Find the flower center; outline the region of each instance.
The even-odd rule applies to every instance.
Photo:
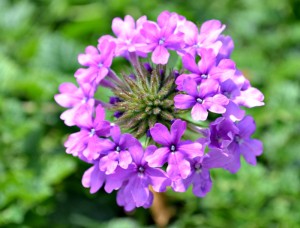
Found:
[[[90,137],[94,136],[95,132],[95,129],[93,127],[90,131],[89,135]]]
[[[194,166],[196,173],[201,173],[202,165],[200,163],[196,163]]]
[[[121,150],[121,149],[118,145],[115,149],[115,151],[120,152]]]
[[[165,125],[170,126],[172,120],[176,119],[176,115],[174,107],[174,103],[173,99],[176,93],[175,87],[177,86],[174,84],[176,72],[172,71],[168,72],[165,65],[158,65],[150,72],[145,68],[143,64],[139,63],[135,68],[135,72],[133,75],[136,77],[131,77],[127,75],[123,75],[122,80],[122,84],[119,85],[112,91],[119,100],[112,105],[111,109],[117,113],[118,113],[116,123],[124,129],[138,138],[142,137],[155,123],[161,123]]]
[[[173,153],[174,151],[175,153],[176,149],[175,145],[171,145],[170,149]]]
[[[199,98],[197,98],[196,101],[201,104],[203,103],[203,99]]]
[[[159,45],[163,45],[165,42],[165,38],[161,38],[159,41]]]
[[[201,77],[203,79],[207,79],[208,77],[208,75],[206,74],[202,74]]]
[[[234,138],[234,140],[238,145],[239,143],[239,145],[243,143],[243,139],[239,136],[237,134]]]

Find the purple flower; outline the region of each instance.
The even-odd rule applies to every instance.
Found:
[[[151,206],[153,199],[153,195],[149,188],[150,185],[154,191],[161,192],[166,190],[166,187],[171,185],[171,182],[165,172],[158,168],[153,168],[149,166],[145,160],[145,158],[154,152],[157,148],[153,145],[149,146],[144,153],[141,144],[137,144],[131,151],[132,156],[133,160],[132,164],[125,170],[121,168],[116,169],[115,173],[107,177],[106,191],[110,191],[114,189],[119,189],[117,197],[117,202],[119,206],[124,206],[126,211],[130,211],[137,207],[142,207],[147,208]]]
[[[188,78],[192,78],[199,84],[207,80],[213,79],[221,82],[229,78],[232,78],[236,71],[234,62],[228,59],[223,60],[217,64],[216,59],[216,55],[214,54],[212,49],[202,49],[200,52],[200,56],[201,58],[197,65],[195,62],[195,58],[189,54],[184,55],[182,59],[184,67],[192,73],[190,74],[181,74],[176,80],[177,89],[182,90],[183,86],[183,81]]]
[[[80,84],[85,83],[93,84],[94,86],[98,86],[101,81],[107,76],[110,70],[110,66],[111,66],[114,55],[114,51],[116,44],[108,39],[103,39],[98,45],[98,47],[96,48],[92,46],[88,46],[85,50],[85,54],[79,54],[78,58],[78,62],[82,65],[89,68],[80,68],[75,72],[75,76]]]
[[[231,120],[223,117],[218,117],[214,122],[210,123],[210,137],[209,135],[210,140],[209,147],[212,148],[226,149],[231,142],[233,141],[234,137],[239,131],[239,130]]]
[[[256,165],[256,156],[258,156],[262,154],[263,150],[263,146],[260,140],[250,138],[253,133],[254,133],[256,128],[255,123],[253,117],[249,116],[245,116],[244,119],[239,122],[236,122],[235,124],[239,131],[238,133],[234,135],[234,137],[233,141],[229,144],[228,148],[228,152],[233,155],[233,160],[228,164],[227,164],[225,168],[231,172],[233,173],[237,172],[240,168],[240,157],[241,155],[245,158],[246,162],[252,165]]]
[[[249,81],[247,80],[245,80],[243,85],[241,89],[241,94],[240,96],[236,98],[236,102],[240,105],[250,108],[264,105],[263,99],[264,101],[264,95],[257,89],[251,86]]]
[[[109,135],[110,125],[109,121],[105,121],[105,113],[104,108],[100,105],[98,105],[95,112],[95,118],[93,118],[92,113],[92,109],[87,110],[80,119],[77,119],[77,125],[81,128],[79,132],[71,134],[65,143],[66,151],[68,153],[83,159],[84,160],[90,161],[95,159],[99,156],[101,147],[105,140],[99,137],[105,137]]]
[[[202,24],[201,28],[200,29],[200,34],[197,27],[194,23],[193,23],[189,21],[186,21],[183,25],[179,27],[179,31],[183,32],[184,34],[184,39],[186,46],[184,49],[185,53],[189,53],[193,56],[197,55],[195,54],[201,55],[200,52],[203,49],[211,49],[216,57],[222,45],[222,42],[217,40],[219,37],[221,32],[225,29],[225,25],[222,25],[220,21],[216,20],[209,20]]]
[[[103,185],[106,179],[106,176],[104,172],[99,170],[99,160],[94,161],[94,163],[95,164],[86,171],[85,172],[82,178],[82,185],[86,188],[90,188],[90,193],[92,194],[97,192]]]
[[[225,166],[229,161],[230,163],[231,158],[228,154],[219,149],[211,149],[208,154],[203,154],[199,156],[194,158],[191,162],[191,174],[185,179],[180,179],[172,183],[172,187],[175,191],[179,192],[183,192],[187,190],[190,185],[193,185],[193,192],[195,196],[201,197],[205,197],[207,193],[211,190],[212,182],[210,176],[210,169],[215,168],[221,168]]]
[[[163,166],[168,161],[167,173],[171,179],[185,178],[189,175],[190,171],[190,163],[188,162],[188,158],[194,158],[200,153],[202,146],[200,143],[189,141],[180,141],[180,140],[186,129],[186,122],[178,119],[171,125],[170,133],[167,127],[157,122],[150,130],[151,135],[153,139],[156,143],[160,144],[164,147],[159,148],[151,155],[146,158],[146,159],[151,167],[159,167]]]
[[[170,55],[167,49],[174,50],[179,50],[183,44],[183,33],[176,32],[178,16],[174,14],[171,15],[166,12],[162,12],[158,17],[158,22],[157,24],[153,22],[148,21],[143,23],[143,27],[140,32],[144,36],[147,41],[147,45],[146,45],[140,49],[149,52],[153,51],[151,59],[153,63],[158,64],[166,64],[168,61]]]
[[[131,149],[135,147],[140,142],[131,135],[127,133],[121,134],[120,128],[116,125],[111,128],[110,134],[113,141],[108,139],[104,141],[99,149],[98,149],[103,156],[100,160],[99,165],[101,171],[105,171],[106,174],[111,174],[114,172],[118,165],[126,170],[128,166],[132,162],[132,158],[130,153]]]
[[[244,117],[245,113],[245,111],[240,109],[237,103],[235,103],[236,96],[237,97],[241,95],[240,90],[236,84],[230,79],[229,79],[221,83],[220,84],[220,90],[222,94],[226,96],[229,100],[229,102],[226,106],[226,112],[222,114],[224,115],[222,116],[229,118],[234,121],[240,120]]]
[[[191,114],[193,119],[197,121],[202,120],[203,121],[207,119],[208,114],[208,110],[215,113],[223,113],[226,111],[225,107],[229,101],[224,95],[218,93],[219,85],[215,80],[208,80],[200,84],[199,89],[196,81],[190,78],[186,78],[183,83],[183,91],[188,94],[179,94],[174,97],[175,107],[179,109],[187,109],[192,108]]]
[[[87,109],[90,109],[94,107],[95,101],[93,97],[94,93],[94,89],[93,91],[88,84],[84,84],[79,88],[78,88],[72,83],[62,83],[59,88],[59,90],[60,94],[56,94],[54,97],[55,101],[61,106],[69,109],[63,112],[60,117],[64,121],[66,125],[71,126],[72,126],[76,125],[77,118],[81,116]]]

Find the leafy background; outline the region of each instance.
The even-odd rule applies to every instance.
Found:
[[[0,226],[5,227],[154,227],[164,224],[157,221],[157,212],[165,215],[165,219],[171,217],[168,227],[300,227],[300,137],[300,0],[245,0],[193,1],[175,0],[171,1],[147,0],[140,1],[136,0],[24,0],[20,1],[0,0],[0,182]],[[222,170],[213,170],[214,187],[205,199],[196,199],[189,191],[183,194],[168,192],[159,196],[163,203],[161,207],[150,210],[140,209],[128,214],[116,205],[114,193],[110,195],[101,192],[91,196],[81,185],[81,175],[89,167],[76,159],[64,153],[63,143],[69,133],[76,131],[76,128],[66,128],[58,117],[63,110],[54,103],[53,97],[60,83],[66,81],[74,81],[73,75],[78,66],[77,55],[83,51],[86,45],[96,45],[97,38],[104,34],[111,34],[111,22],[114,17],[124,17],[127,13],[137,18],[143,14],[153,21],[162,10],[174,11],[199,24],[206,20],[214,18],[220,20],[228,26],[225,33],[232,36],[235,42],[235,49],[232,56],[238,66],[251,81],[254,86],[262,90],[265,95],[266,106],[249,110],[256,120],[258,127],[255,137],[261,139],[264,144],[264,153],[258,160],[258,166],[252,167],[243,162],[242,169],[234,176]]]

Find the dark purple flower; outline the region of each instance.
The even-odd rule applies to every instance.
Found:
[[[90,109],[94,107],[95,101],[93,97],[94,95],[94,90],[90,88],[90,86],[86,84],[84,84],[79,88],[78,88],[72,83],[62,83],[59,88],[59,90],[60,94],[56,94],[54,97],[55,101],[61,106],[69,109],[63,112],[60,117],[64,121],[66,125],[71,126],[72,126],[76,125],[76,121],[78,117],[79,117],[88,109]]]
[[[225,166],[231,159],[229,155],[222,150],[218,149],[211,149],[208,154],[203,154],[199,156],[194,158],[191,162],[191,174],[185,179],[180,179],[172,183],[172,187],[175,191],[179,192],[183,192],[187,190],[190,185],[193,185],[193,192],[195,196],[201,197],[205,197],[207,193],[211,190],[212,182],[210,176],[210,169],[215,168],[221,168]]]
[[[193,119],[197,121],[202,120],[203,121],[207,119],[208,114],[208,110],[215,113],[223,113],[226,111],[225,107],[229,101],[224,95],[218,93],[219,85],[217,81],[211,79],[201,83],[199,88],[194,79],[188,78],[183,81],[183,90],[188,94],[179,94],[174,97],[175,107],[179,109],[187,109],[192,108],[191,114]]]
[[[231,172],[233,173],[237,172],[240,168],[240,157],[241,155],[245,158],[246,162],[252,165],[256,165],[256,157],[262,154],[263,150],[263,146],[260,140],[250,138],[253,133],[254,133],[256,128],[255,123],[253,117],[249,116],[245,116],[244,119],[239,122],[234,123],[239,130],[239,132],[238,133],[234,135],[234,137],[233,141],[229,144],[228,148],[228,152],[233,156],[233,160],[228,164],[227,164],[225,168]]]
[[[180,178],[185,178],[189,175],[190,171],[190,163],[188,162],[188,158],[192,158],[197,156],[200,153],[202,146],[200,143],[189,141],[180,141],[180,140],[186,129],[186,122],[178,119],[171,125],[170,133],[167,127],[159,123],[157,123],[150,129],[151,135],[154,141],[164,147],[159,148],[151,155],[146,158],[146,159],[151,167],[159,167],[163,166],[168,161],[167,172],[170,178],[174,180]]]
[[[212,148],[226,149],[230,143],[234,140],[234,136],[239,132],[238,128],[235,125],[230,119],[222,117],[218,117],[214,122],[210,123],[210,140],[209,147]]]
[[[105,113],[104,108],[100,105],[98,105],[95,112],[95,118],[93,118],[93,114],[92,109],[87,110],[81,117],[77,119],[77,125],[81,128],[79,132],[71,134],[67,140],[64,145],[66,148],[66,152],[73,155],[73,156],[77,156],[81,159],[90,161],[98,158],[100,154],[100,149],[105,140],[99,137],[105,137],[109,135],[110,127],[110,123],[107,121],[105,121]]]

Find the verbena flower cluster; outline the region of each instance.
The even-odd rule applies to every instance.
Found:
[[[67,82],[60,85],[59,94],[55,95],[56,103],[68,109],[60,116],[67,126],[77,126],[81,130],[70,135],[65,144],[66,152],[92,165],[84,174],[82,180],[83,187],[90,188],[90,193],[96,193],[103,185],[107,194],[117,189],[117,203],[128,211],[138,207],[149,208],[153,201],[153,191],[162,192],[168,187],[177,192],[184,192],[192,185],[194,196],[203,197],[211,190],[212,184],[210,169],[221,168],[235,174],[240,168],[241,155],[251,165],[256,165],[256,157],[262,154],[263,147],[260,141],[251,137],[256,127],[253,117],[245,115],[245,109],[263,105],[264,96],[260,91],[252,86],[230,57],[234,47],[232,37],[221,34],[226,27],[219,20],[210,20],[203,23],[200,28],[181,15],[164,11],[158,17],[156,22],[149,20],[144,16],[135,21],[131,16],[125,16],[124,20],[116,17],[112,23],[112,29],[115,36],[105,35],[99,38],[97,47],[88,46],[83,54],[79,54],[78,61],[83,67],[76,71],[75,76],[79,86]],[[116,58],[125,59],[123,68],[118,65],[119,73],[113,70],[112,65]],[[110,90],[110,98],[96,91],[101,87]],[[177,57],[177,65],[173,62]]]

